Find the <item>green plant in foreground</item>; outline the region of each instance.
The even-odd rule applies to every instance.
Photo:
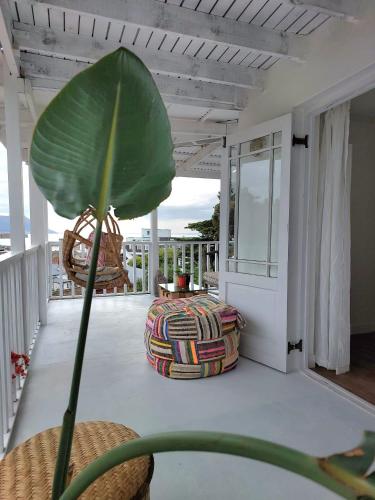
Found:
[[[149,72],[140,60],[130,52],[122,48],[105,57],[72,79],[49,105],[39,120],[34,132],[30,156],[31,169],[35,180],[58,214],[71,219],[77,216],[90,205],[96,208],[97,222],[86,292],[84,300],[68,407],[64,415],[53,487],[53,500],[61,499],[66,500],[76,499],[94,480],[109,469],[127,460],[150,453],[173,451],[208,451],[243,456],[278,466],[306,477],[349,499],[359,498],[375,498],[375,474],[367,475],[375,456],[375,433],[366,433],[364,442],[355,450],[325,458],[315,458],[280,445],[245,436],[207,432],[185,432],[162,434],[134,440],[117,447],[95,460],[66,489],[66,479],[71,449],[83,362],[103,220],[109,207],[113,207],[118,218],[134,218],[148,213],[170,194],[172,179],[175,173],[172,152],[173,148],[168,117],[159,93]]]
[[[35,180],[58,214],[71,219],[77,216],[90,205],[96,208],[97,221],[91,262],[81,320],[68,407],[64,415],[53,487],[53,499],[57,499],[64,492],[71,449],[85,346],[103,221],[110,206],[114,207],[116,216],[120,218],[134,218],[148,213],[168,197],[171,191],[171,181],[175,174],[174,162],[172,156],[173,149],[169,122],[163,102],[150,73],[138,58],[126,49],[120,48],[73,78],[52,101],[40,118],[34,132],[30,155],[31,170]]]

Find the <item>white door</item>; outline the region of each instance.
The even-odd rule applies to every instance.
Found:
[[[238,308],[243,315],[247,325],[241,336],[241,354],[254,360],[282,371],[286,373],[288,352],[287,329],[288,252],[289,197],[290,191],[291,123],[291,115],[286,115],[228,137],[226,150],[227,154],[223,170],[221,195],[222,205],[221,215],[220,282],[220,296],[226,302]]]

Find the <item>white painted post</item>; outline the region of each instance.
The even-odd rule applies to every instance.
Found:
[[[4,88],[5,114],[5,122],[7,154],[8,174],[9,205],[11,250],[15,252],[23,252],[25,248],[24,211],[23,194],[22,159],[20,131],[20,118],[18,97],[17,90],[17,82],[15,77],[11,75],[4,57],[2,59],[2,65]]]
[[[155,281],[156,275],[159,269],[159,253],[158,230],[158,221],[157,208],[151,212],[151,235],[150,256],[151,258],[149,263],[150,265],[150,291],[154,296],[158,295],[157,285]]]
[[[202,285],[203,277],[202,269],[203,265],[202,260],[202,245],[200,242],[198,245],[198,285],[201,289]]]
[[[146,275],[145,256],[145,247],[144,243],[141,243],[141,252],[142,270],[142,292],[145,292],[146,290]]]
[[[47,273],[47,256],[46,247],[48,240],[48,214],[47,201],[42,194],[35,182],[30,169],[29,172],[29,182],[30,204],[31,238],[31,245],[38,245],[38,282],[39,304],[39,319],[41,324],[44,325],[47,323],[47,311],[48,289],[47,282],[48,278]]]
[[[190,247],[190,269],[191,283],[194,284],[194,244],[191,244]]]

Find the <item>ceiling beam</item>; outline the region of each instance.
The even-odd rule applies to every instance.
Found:
[[[241,87],[262,89],[263,85],[262,71],[254,68],[249,68],[238,65],[231,65],[208,60],[199,60],[188,55],[176,54],[160,50],[156,52],[135,46],[128,47],[122,44],[108,40],[97,41],[89,38],[20,23],[14,23],[13,34],[15,45],[19,50],[37,51],[41,53],[90,62],[95,62],[105,55],[121,46],[125,46],[139,57],[152,73],[167,74],[185,78],[217,83],[223,83]]]
[[[300,6],[316,11],[320,13],[324,13],[336,17],[342,17],[348,20],[353,20],[358,17],[361,1],[362,0],[283,0],[284,3],[289,3],[296,6]]]
[[[15,54],[13,50],[13,42],[11,30],[11,14],[9,9],[8,0],[0,0],[0,40],[4,57],[10,73],[16,78],[20,76],[19,65],[19,61]]]
[[[21,2],[33,5],[41,4],[58,9],[74,11],[81,14],[86,14],[151,28],[199,39],[203,41],[212,41],[222,44],[245,48],[274,56],[300,60],[298,56],[290,52],[290,42],[295,36],[284,34],[252,24],[243,23],[166,3],[153,0],[111,0],[110,4],[101,0],[18,0]]]
[[[181,136],[211,136],[221,137],[227,135],[226,125],[223,123],[216,123],[211,121],[207,121],[203,123],[196,120],[179,118],[170,118],[170,121],[173,134]]]
[[[247,90],[232,86],[176,78],[163,75],[154,75],[154,79],[159,90],[165,101],[182,103],[193,100],[195,104],[201,107],[212,107],[218,109],[242,110],[246,106],[247,94]],[[36,79],[40,82],[31,81],[33,88],[42,88],[43,82],[45,82],[47,88],[54,90],[60,88],[77,73],[87,68],[91,64],[28,53],[21,53],[21,63],[25,78]],[[52,79],[52,83],[47,81]]]
[[[179,162],[177,162],[176,167],[176,176],[179,177],[203,178],[217,179],[221,179],[221,166],[214,164],[201,164],[197,165],[189,171],[184,169],[179,169]]]
[[[187,172],[198,165],[205,160],[216,150],[221,147],[222,141],[220,141],[202,146],[197,152],[193,154],[186,160],[181,162],[178,166],[179,172]]]

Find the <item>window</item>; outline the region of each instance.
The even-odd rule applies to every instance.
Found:
[[[278,274],[278,241],[281,168],[281,132],[276,132],[271,134],[250,140],[241,144],[230,147],[230,179],[228,244],[227,271],[275,278]]]

